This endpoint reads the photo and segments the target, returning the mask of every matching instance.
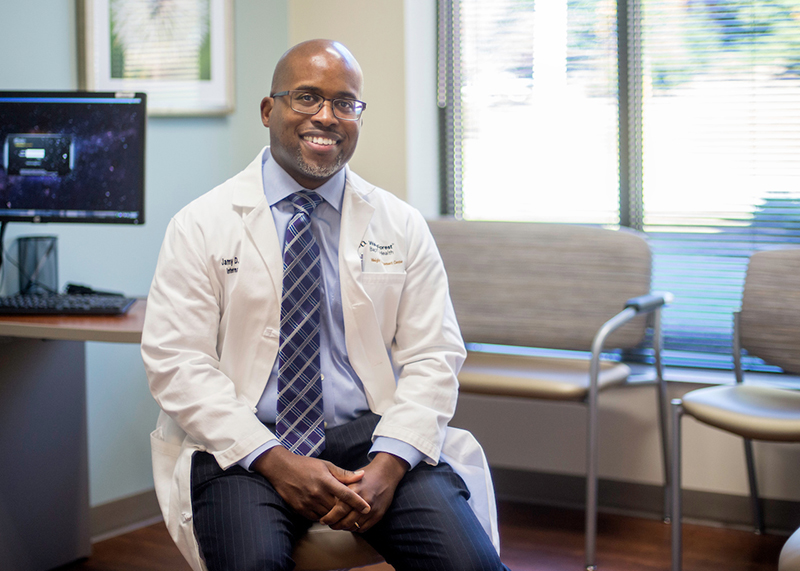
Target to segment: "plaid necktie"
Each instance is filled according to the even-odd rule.
[[[292,194],[290,199],[296,210],[286,231],[284,248],[279,357],[279,380],[276,430],[282,445],[298,455],[317,456],[325,449],[325,438],[323,421],[322,382],[320,368],[320,332],[321,274],[320,251],[310,227],[310,213],[323,201],[320,195],[310,191]]]

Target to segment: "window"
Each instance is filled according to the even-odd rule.
[[[452,3],[459,17],[454,34],[460,38],[460,59],[452,65],[460,70],[460,133],[455,133],[463,172],[450,174],[461,182],[452,189],[451,212],[466,218],[585,222],[618,224],[619,182],[617,163],[617,68],[614,0],[594,0],[576,8],[560,0],[539,2],[514,0],[465,0]]]
[[[506,219],[630,226],[648,233],[654,254],[654,289],[674,292],[677,300],[663,312],[666,364],[730,368],[732,312],[738,309],[748,257],[755,250],[800,244],[800,0],[593,0],[440,0],[440,102],[446,143],[443,210],[467,219]],[[753,359],[749,368],[763,368]]]

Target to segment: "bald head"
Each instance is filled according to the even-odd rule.
[[[355,74],[359,82],[359,97],[363,80],[363,75],[359,64],[350,51],[341,43],[333,40],[315,39],[300,43],[291,48],[283,54],[276,65],[273,75],[271,89],[273,93],[286,89],[286,85],[298,67],[310,66],[315,67],[331,65],[331,63],[337,63],[343,69]]]

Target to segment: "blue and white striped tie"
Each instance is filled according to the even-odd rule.
[[[276,431],[283,445],[297,455],[318,456],[326,448],[323,418],[322,385],[320,366],[320,339],[321,268],[319,247],[311,231],[310,214],[323,200],[317,193],[305,191],[291,195],[290,199],[296,210],[286,230],[283,263],[283,290],[282,294],[279,357],[279,380]]]

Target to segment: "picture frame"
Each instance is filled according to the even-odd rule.
[[[163,2],[162,9],[155,3],[138,0],[77,0],[79,59],[79,84],[81,90],[112,92],[147,92],[149,116],[210,116],[230,114],[234,109],[233,0],[182,0],[178,2]]]

